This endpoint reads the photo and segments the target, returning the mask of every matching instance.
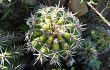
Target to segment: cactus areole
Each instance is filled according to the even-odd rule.
[[[28,49],[29,50],[36,51],[39,53],[33,54],[39,56],[34,60],[36,60],[35,64],[38,60],[39,62],[40,60],[41,64],[45,61],[50,61],[50,64],[61,65],[60,62],[60,58],[67,60],[67,63],[68,65],[72,65],[74,60],[73,57],[72,57],[75,51],[75,47],[76,48],[82,45],[80,43],[81,37],[81,24],[80,24],[78,19],[70,12],[66,10],[63,8],[56,7],[50,6],[51,7],[43,6],[41,7],[43,8],[38,9],[37,12],[36,12],[32,15],[31,16],[28,20],[27,23],[28,26],[29,24],[30,29],[26,35],[26,39],[28,42],[27,41]],[[48,60],[49,57],[52,60]],[[69,64],[69,62],[73,62],[71,63]],[[68,61],[68,59],[69,59],[71,60]]]

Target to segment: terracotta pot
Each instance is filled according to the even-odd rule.
[[[69,0],[68,6],[71,12],[72,11],[74,13],[78,12],[77,16],[81,16],[85,15],[88,11],[87,5],[83,2],[84,3],[80,3],[80,0]]]

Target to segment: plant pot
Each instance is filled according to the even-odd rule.
[[[80,3],[80,0],[69,0],[68,6],[70,11],[72,11],[74,13],[78,13],[77,16],[80,16],[78,17],[85,15],[88,11],[87,5],[84,3],[86,2]]]

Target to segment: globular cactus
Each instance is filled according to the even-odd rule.
[[[27,33],[26,36],[27,43],[28,47],[27,46],[28,51],[32,51],[34,52],[37,57],[34,64],[39,61],[40,61],[42,65],[45,61],[48,61],[50,65],[57,65],[61,66],[61,59],[63,59],[65,60],[67,65],[70,66],[72,66],[74,62],[73,54],[75,53],[75,49],[80,47],[81,45],[81,35],[82,27],[81,29],[82,24],[80,24],[79,20],[72,13],[67,10],[66,11],[63,7],[61,8],[57,7],[59,6],[54,7],[52,6],[46,7],[48,6],[42,6],[40,10],[39,8],[29,19],[28,18],[27,25],[29,25],[30,29]],[[39,53],[35,53],[36,51]]]
[[[91,38],[93,41],[93,43],[94,41],[97,47],[96,48],[98,51],[99,52],[103,53],[109,50],[110,46],[109,44],[110,40],[110,30],[106,27],[102,26],[98,26],[95,28],[90,30],[90,34],[89,32]]]
[[[13,32],[9,32],[2,30],[0,30],[0,70],[18,70],[18,69],[20,66],[21,59],[20,61],[21,57],[20,59],[21,55],[23,55],[22,50],[23,47],[19,45],[18,45],[21,40],[22,42],[21,35],[19,34],[17,34]]]
[[[91,38],[84,38],[86,39],[82,42],[83,44],[82,45],[83,47],[77,50],[77,54],[75,55],[79,56],[77,60],[79,60],[76,62],[83,65],[83,67],[80,67],[84,69],[82,70],[89,70],[87,69],[95,70],[99,70],[101,62],[98,57],[98,52],[96,48],[96,45],[89,39]]]

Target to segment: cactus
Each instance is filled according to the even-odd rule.
[[[27,45],[27,50],[35,53],[33,55],[37,56],[37,57],[34,64],[36,64],[39,60],[41,64],[42,64],[47,61],[48,61],[50,65],[61,66],[61,59],[65,60],[67,62],[66,65],[68,66],[72,66],[75,61],[74,62],[73,54],[75,53],[75,49],[80,47],[81,45],[81,35],[82,27],[81,29],[82,24],[80,24],[79,20],[72,13],[67,10],[66,10],[62,7],[63,8],[59,8],[59,6],[54,7],[52,6],[46,7],[48,6],[41,6],[41,8],[37,10],[34,14],[31,14],[31,16],[26,23],[30,28],[26,35]]]
[[[90,36],[93,41],[94,42],[95,42],[97,47],[96,48],[98,51],[99,52],[103,53],[109,50],[110,46],[109,44],[110,40],[110,33],[109,35],[110,31],[107,27],[102,26],[98,26],[94,29],[91,29],[90,33],[91,35]]]
[[[0,70],[17,70],[20,67],[19,64],[22,61],[20,60],[21,58],[20,57],[21,57],[21,55],[23,55],[22,50],[23,47],[19,45],[17,45],[17,44],[19,44],[20,41],[22,41],[22,38],[20,37],[21,35],[20,34],[17,34],[13,32],[8,32],[0,29]],[[16,66],[19,66],[19,67]],[[16,44],[16,45],[15,44]]]
[[[98,57],[98,53],[99,54],[94,43],[89,39],[91,38],[85,38],[85,39],[82,43],[84,44],[82,45],[83,47],[77,50],[77,52],[76,56],[78,56],[78,57],[77,61],[78,59],[77,63],[81,63],[83,65],[83,69],[81,70],[89,70],[87,69],[95,70],[99,70],[101,62]],[[82,67],[81,66],[81,68],[82,68]]]

